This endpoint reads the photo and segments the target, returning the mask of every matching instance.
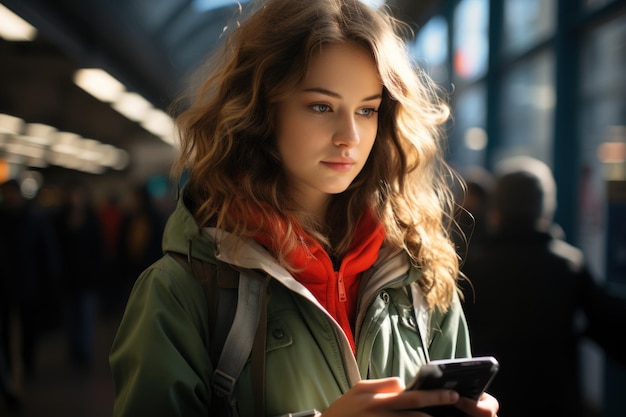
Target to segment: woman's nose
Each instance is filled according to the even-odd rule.
[[[356,145],[360,142],[360,137],[357,124],[353,116],[345,116],[338,121],[337,126],[335,133],[333,137],[333,144],[336,146],[351,147]]]

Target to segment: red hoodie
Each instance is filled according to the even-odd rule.
[[[338,272],[334,270],[333,263],[329,255],[318,242],[301,229],[296,231],[301,238],[302,245],[299,245],[288,254],[287,258],[299,272],[295,273],[295,278],[309,290],[339,324],[346,334],[355,353],[355,346],[353,327],[355,323],[357,297],[360,281],[360,274],[369,268],[376,261],[380,247],[385,237],[384,227],[374,219],[370,212],[366,211],[364,215],[360,218],[355,236],[349,250],[341,261]],[[269,248],[277,240],[270,237],[267,232],[255,235],[255,240]],[[271,228],[277,231],[283,229],[279,226]]]

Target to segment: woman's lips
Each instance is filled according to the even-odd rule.
[[[331,169],[338,172],[346,172],[350,171],[355,164],[356,163],[348,161],[344,162],[339,162],[323,161],[322,164]]]

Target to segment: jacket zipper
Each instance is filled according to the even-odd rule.
[[[340,302],[345,302],[347,301],[347,297],[344,280],[343,273],[339,270],[336,274],[338,289],[338,297]]]

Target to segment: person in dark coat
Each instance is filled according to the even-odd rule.
[[[626,326],[626,301],[611,294],[592,276],[582,252],[564,240],[563,233],[553,221],[556,204],[556,185],[550,168],[539,160],[528,157],[515,157],[503,161],[495,170],[496,182],[493,192],[491,217],[492,229],[481,250],[468,258],[461,269],[472,283],[465,288],[465,309],[472,338],[474,355],[492,354],[500,361],[501,367],[489,390],[501,401],[501,415],[507,417],[537,415],[536,403],[532,400],[534,393],[551,392],[552,401],[544,405],[541,415],[577,417],[585,415],[581,392],[581,375],[579,367],[579,341],[584,337],[590,338],[621,364],[626,364],[626,337],[623,331]]]
[[[65,187],[65,198],[56,218],[57,234],[59,238],[62,263],[62,273],[61,277],[64,300],[64,312],[70,358],[77,367],[87,369],[91,368],[94,354],[94,333],[97,319],[98,287],[104,267],[104,242],[100,222],[92,203],[90,192],[84,183],[74,182]]]
[[[21,191],[19,182],[13,178],[0,185],[0,390],[9,408],[15,408],[19,400],[12,387],[18,364],[26,379],[33,377],[36,372],[36,364],[40,334],[45,328],[45,318],[51,313],[44,308],[52,303],[48,298],[54,298],[54,293],[50,291],[56,284],[60,267],[55,237],[51,223],[45,212],[36,209],[31,202],[25,198]],[[12,350],[13,345],[19,346],[18,354]]]
[[[133,188],[130,207],[124,215],[121,221],[118,248],[118,257],[120,270],[121,286],[128,295],[136,277],[140,274],[142,270],[149,266],[163,255],[161,244],[162,234],[165,227],[165,215],[158,210],[146,184],[140,184]]]

